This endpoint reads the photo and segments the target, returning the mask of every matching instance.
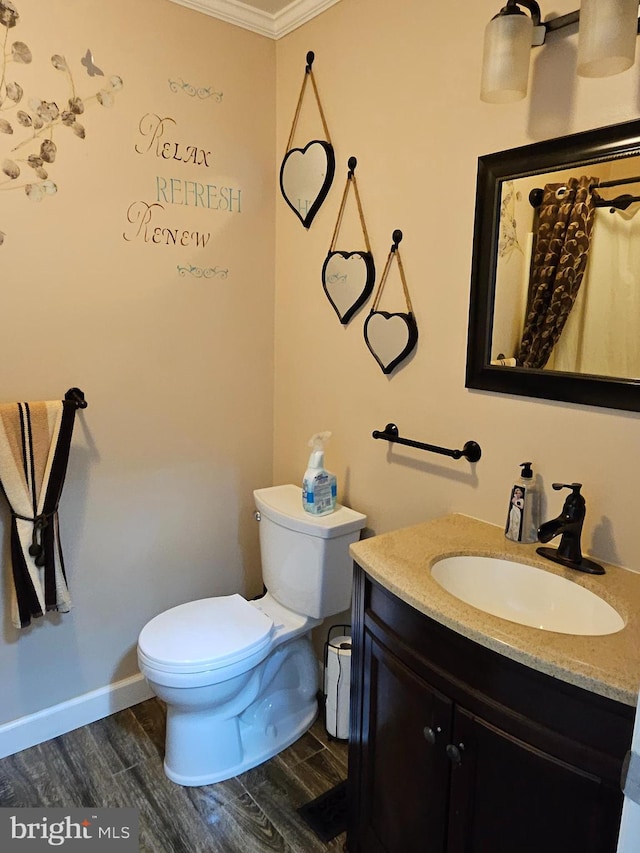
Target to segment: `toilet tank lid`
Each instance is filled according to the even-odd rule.
[[[256,508],[269,519],[289,529],[322,538],[335,538],[361,530],[366,524],[366,516],[345,506],[337,504],[335,511],[326,515],[314,516],[306,512],[302,506],[302,491],[300,487],[290,484],[286,484],[253,491]]]
[[[169,671],[196,672],[231,665],[271,645],[274,625],[271,618],[251,605],[240,594],[202,599],[181,604],[161,613],[146,624],[139,635],[138,646],[146,661],[157,668]]]

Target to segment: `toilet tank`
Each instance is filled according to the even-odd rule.
[[[293,485],[283,485],[253,491],[259,521],[259,529],[262,569],[264,584],[273,597],[286,607],[300,614],[323,619],[350,607],[352,582],[352,562],[348,551],[349,545],[357,541],[366,522],[366,516],[340,504],[335,511],[323,516],[312,516],[302,509],[302,489]]]

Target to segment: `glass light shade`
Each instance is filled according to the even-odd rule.
[[[480,100],[491,103],[505,103],[520,100],[526,96],[528,83],[533,27],[532,19],[524,14],[500,14],[490,21],[485,30],[481,88]]]
[[[580,10],[577,74],[583,77],[604,77],[619,73],[631,67],[634,63],[638,20],[638,0],[582,0]]]

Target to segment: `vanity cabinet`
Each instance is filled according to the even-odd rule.
[[[465,638],[421,614],[373,581],[356,565],[354,590],[351,725],[349,761],[349,823],[347,843],[349,853],[546,853],[615,853],[622,803],[619,782],[623,760],[631,741],[634,709],[540,673]]]

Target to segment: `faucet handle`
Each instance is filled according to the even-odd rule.
[[[577,483],[575,482],[570,484],[554,483],[552,484],[552,488],[557,491],[566,488],[571,489],[574,495],[579,495],[583,483]]]
[[[564,518],[573,522],[579,521],[581,525],[586,511],[586,501],[580,490],[583,484],[575,482],[571,484],[553,483],[551,487],[555,490],[566,488],[571,490],[570,494],[566,496],[562,512]]]

